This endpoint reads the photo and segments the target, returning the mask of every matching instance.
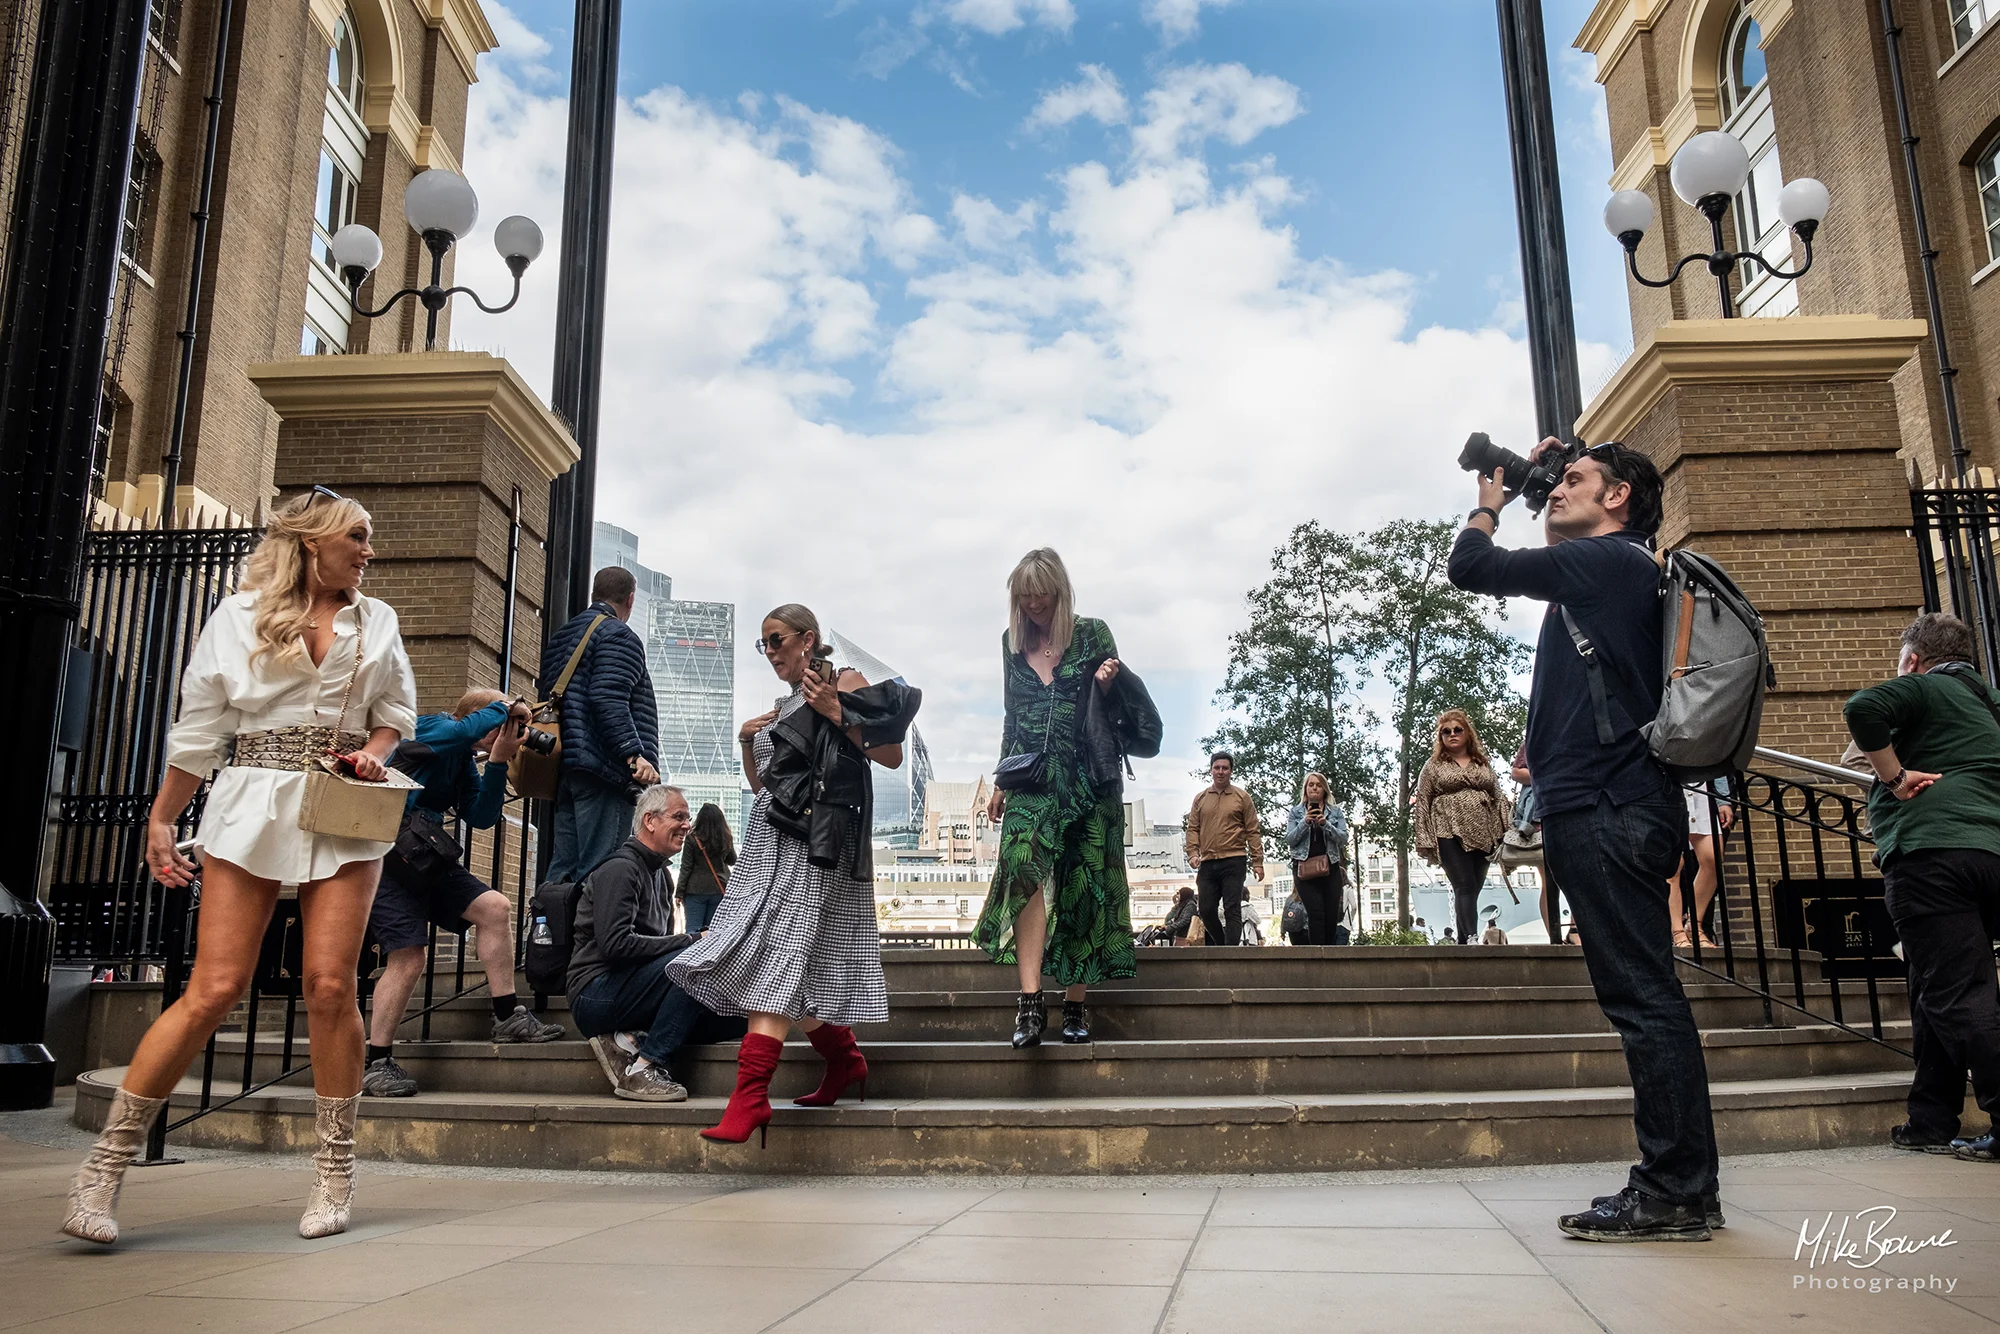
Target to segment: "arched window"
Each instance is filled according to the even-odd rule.
[[[2000,138],[1996,138],[1980,155],[1976,169],[1990,262],[2000,262]]]
[[[1717,81],[1724,129],[1743,142],[1751,160],[1750,178],[1732,206],[1739,250],[1755,250],[1776,267],[1788,267],[1792,259],[1790,232],[1779,219],[1777,204],[1783,182],[1760,26],[1740,3],[1727,21]],[[1783,316],[1797,311],[1796,285],[1775,280],[1758,267],[1745,265],[1738,305],[1743,315]]]
[[[337,22],[328,61],[322,139],[313,218],[314,233],[301,352],[311,354],[345,351],[351,323],[346,290],[331,260],[331,235],[353,220],[370,135],[361,117],[365,88],[365,69],[354,16],[350,7]]]
[[[2000,19],[2000,0],[1948,0],[1955,47],[1963,50],[1986,25]]]

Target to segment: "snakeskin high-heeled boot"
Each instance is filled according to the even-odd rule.
[[[354,1187],[354,1134],[359,1098],[359,1094],[344,1098],[315,1097],[318,1146],[313,1158],[317,1176],[299,1226],[300,1236],[310,1239],[334,1235],[347,1230]]]
[[[113,1214],[126,1170],[143,1148],[154,1119],[166,1105],[166,1097],[150,1098],[131,1095],[121,1087],[115,1094],[103,1129],[79,1170],[68,1195],[68,1212],[60,1228],[67,1235],[99,1244],[115,1243],[120,1232]]]

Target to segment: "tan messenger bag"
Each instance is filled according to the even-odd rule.
[[[553,800],[557,793],[561,756],[561,703],[594,632],[609,617],[600,613],[586,629],[553,687],[550,697],[536,705],[531,716],[534,727],[555,737],[557,743],[546,755],[522,746],[509,766],[510,784],[519,797],[538,800]]]

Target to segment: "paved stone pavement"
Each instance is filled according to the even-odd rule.
[[[0,1116],[0,1329],[11,1331],[559,1331],[869,1331],[881,1334],[1207,1334],[1212,1331],[1703,1331],[1994,1331],[2000,1313],[2000,1168],[1873,1149],[1727,1159],[1722,1180],[1729,1227],[1706,1245],[1600,1246],[1564,1239],[1553,1217],[1623,1183],[1622,1165],[1245,1178],[798,1180],[361,1165],[354,1230],[310,1243],[294,1231],[309,1180],[304,1159],[193,1150],[184,1165],[133,1171],[119,1211],[125,1237],[106,1250],[58,1236],[62,1196],[86,1140],[57,1110]],[[1865,1253],[1815,1267],[1797,1252],[1801,1226],[1829,1220]],[[1867,1227],[1894,1208],[1876,1236],[1950,1241],[1915,1255],[1867,1253]]]

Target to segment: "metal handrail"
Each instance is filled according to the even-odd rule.
[[[1834,781],[1866,789],[1871,788],[1877,779],[1873,773],[1856,770],[1758,746],[1755,752],[1756,758],[1764,762],[1792,768]]]

